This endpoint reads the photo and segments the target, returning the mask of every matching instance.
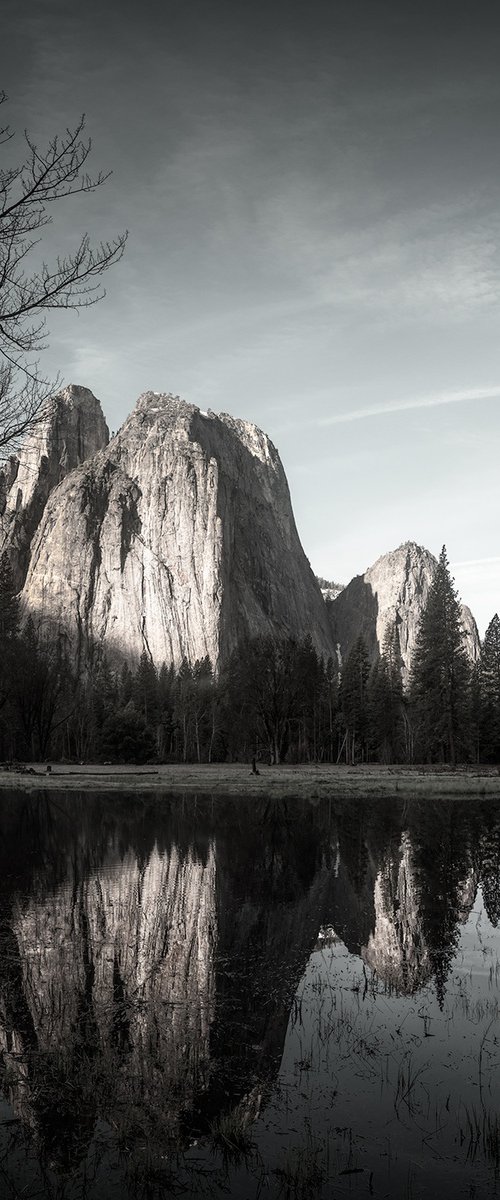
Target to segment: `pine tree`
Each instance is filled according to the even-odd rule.
[[[450,573],[445,546],[443,546],[434,578],[430,587],[426,606],[422,614],[412,668],[411,695],[417,730],[417,748],[422,759],[455,763],[460,755],[464,756],[469,736],[468,715],[470,668],[463,644],[464,640],[460,604]]]
[[[367,695],[368,715],[368,745],[371,754],[381,762],[401,761],[404,757],[405,739],[401,661],[396,625],[388,628],[384,639],[382,656],[373,665],[368,681]]]
[[[19,624],[20,618],[19,605],[8,555],[4,552],[0,558],[0,756],[10,758],[14,756],[15,729],[14,712],[14,698],[18,669],[19,647]]]
[[[0,558],[0,645],[2,649],[8,642],[12,642],[18,636],[20,615],[19,608],[19,601],[15,591],[14,581],[8,554],[4,551]]]
[[[339,697],[344,738],[342,745],[345,750],[346,762],[355,763],[359,758],[364,759],[366,754],[366,743],[368,728],[368,708],[367,685],[369,673],[369,658],[364,638],[359,635],[349,653],[342,674]]]
[[[142,714],[146,723],[153,728],[156,724],[158,713],[158,678],[155,666],[147,652],[143,650],[139,662],[134,683],[133,698],[137,711]]]
[[[194,685],[193,680],[193,668],[185,656],[177,673],[174,718],[179,734],[181,746],[182,761],[186,762],[192,756],[192,714]]]
[[[4,552],[0,558],[0,708],[5,704],[12,692],[12,685],[16,667],[16,654],[19,630],[20,615],[19,610],[19,601],[15,591],[14,582],[8,555]]]
[[[159,725],[158,732],[158,753],[161,760],[172,757],[174,751],[174,744],[176,728],[174,718],[175,697],[176,689],[176,674],[173,665],[167,666],[164,661],[160,669],[158,680]]]
[[[479,671],[480,711],[479,726],[480,757],[489,761],[500,762],[500,620],[496,613],[487,628],[481,651]]]
[[[320,715],[325,682],[323,664],[316,651],[310,633],[298,644],[296,669],[298,686],[297,703],[296,741],[295,752],[300,760],[317,761],[319,757],[320,729]]]

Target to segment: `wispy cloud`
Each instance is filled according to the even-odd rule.
[[[455,568],[466,568],[492,564],[500,564],[500,556],[490,556],[470,560],[456,561],[451,565]]]
[[[500,398],[500,384],[490,388],[475,388],[437,392],[426,396],[414,397],[394,402],[373,406],[354,409],[345,412],[335,413],[319,419],[317,423],[321,427],[363,420],[382,415],[388,415],[405,411],[434,408],[442,406]]]

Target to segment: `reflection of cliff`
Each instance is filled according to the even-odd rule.
[[[262,1090],[275,1076],[281,1059],[290,1003],[324,917],[331,874],[322,836],[311,821],[290,821],[285,803],[276,822],[255,809],[242,828],[199,811],[194,838],[179,806],[171,805],[169,817],[152,815],[153,840],[141,814],[125,835],[126,814],[115,824],[90,805],[73,808],[71,826],[62,800],[60,811],[42,808],[30,813],[31,840],[38,845],[34,875],[2,900],[9,940],[8,969],[0,979],[0,1043],[7,1072],[3,1086],[19,1117],[32,1131],[43,1155],[62,1165],[81,1160],[98,1120],[120,1131],[128,1145],[153,1138],[165,1145],[189,1141],[194,1130],[206,1130],[217,1115],[237,1107],[250,1118],[256,1115]],[[20,827],[9,835],[27,864]]]
[[[412,993],[422,987],[430,979],[431,965],[421,929],[419,898],[415,885],[410,838],[403,832],[398,857],[395,862],[389,856],[378,873],[374,884],[375,926],[361,952],[364,961],[387,986],[404,993]]]
[[[163,799],[62,796],[56,798],[4,799],[0,811],[0,1045],[4,1067],[2,1085],[23,1124],[32,1130],[40,1155],[60,1165],[81,1162],[97,1127],[112,1127],[127,1147],[156,1143],[163,1154],[207,1131],[221,1114],[236,1113],[243,1122],[253,1119],[279,1070],[292,999],[322,925],[328,926],[389,986],[410,994],[433,977],[442,996],[460,925],[474,901],[476,878],[492,878],[498,844],[488,857],[480,836],[480,810],[449,804],[367,804],[338,801],[322,804],[218,798]]]
[[[332,880],[328,857],[317,863],[317,846],[308,845],[305,836],[303,845],[298,838],[287,861],[284,844],[247,847],[248,867],[247,871],[232,871],[227,857],[228,845],[221,850],[218,879],[219,953],[217,968],[217,1018],[211,1030],[211,1073],[208,1089],[197,1099],[195,1125],[199,1131],[206,1130],[215,1116],[236,1106],[252,1120],[255,1116],[267,1085],[275,1080],[280,1067],[292,999],[317,939],[318,930],[329,908]]]
[[[394,805],[377,808],[357,804],[355,812],[346,804],[338,807],[339,860],[330,893],[331,905],[327,923],[353,954],[360,955],[382,983],[400,992],[411,994],[434,978],[438,995],[441,999],[459,935],[459,925],[467,920],[475,900],[478,871],[473,865],[473,850],[476,846],[475,816],[467,805],[442,801],[438,808],[430,808],[428,800],[404,805],[398,814]],[[482,849],[483,864],[489,855]]]
[[[29,1093],[41,1062],[63,1058],[70,1090],[78,1081],[79,1056],[95,1075],[95,1102],[109,1089],[115,1119],[129,1125],[133,1111],[140,1111],[143,1128],[146,1114],[160,1115],[172,1137],[180,1110],[189,1103],[208,1070],[209,1031],[214,1002],[215,880],[214,849],[210,846],[204,863],[190,851],[182,858],[175,849],[161,855],[156,847],[143,867],[130,850],[120,862],[112,848],[99,871],[81,877],[74,864],[67,885],[48,894],[13,903],[12,930],[19,954],[20,976],[15,994],[11,979],[4,1006],[1,1036],[2,1047],[20,1069],[12,1072],[16,1082],[10,1089],[12,1099],[22,1118],[35,1128],[40,1124],[35,1085]],[[21,999],[23,1012],[22,1026],[16,1030],[14,1021]]]

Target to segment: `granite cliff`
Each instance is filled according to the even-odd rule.
[[[364,574],[357,576],[332,600],[325,600],[340,666],[344,662],[358,635],[363,635],[372,661],[382,652],[385,634],[396,625],[402,668],[403,684],[408,683],[419,623],[438,561],[430,552],[413,542],[407,542],[393,551],[383,555]],[[462,605],[462,619],[465,635],[465,644],[470,660],[476,661],[479,651],[479,638],[476,623],[469,609]]]
[[[157,665],[209,657],[215,665],[227,656],[244,636],[273,634],[302,637],[310,631],[318,650],[328,656],[333,650],[326,607],[297,535],[286,479],[277,451],[265,434],[251,424],[224,414],[207,413],[170,395],[146,392],[111,443],[98,446],[50,492],[30,542],[30,560],[22,600],[36,618],[49,619],[68,632],[81,662],[93,645],[105,644],[109,652],[137,659],[144,649]]]
[[[8,550],[16,584],[19,590],[24,584],[29,564],[32,541],[42,519],[47,500],[54,489],[71,471],[107,445],[109,438],[109,431],[99,402],[89,389],[70,385],[54,398],[49,414],[29,434],[19,456],[12,456],[0,474],[0,551]]]

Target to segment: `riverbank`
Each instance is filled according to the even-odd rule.
[[[0,770],[0,788],[31,790],[39,789],[91,791],[158,792],[165,794],[266,795],[275,797],[320,798],[333,795],[414,796],[491,796],[500,798],[500,767],[475,767],[441,768],[370,765],[352,767],[332,764],[269,767],[259,764],[259,775],[254,775],[249,764],[164,764],[154,767],[55,764],[48,773],[43,764],[32,764],[22,771]]]

